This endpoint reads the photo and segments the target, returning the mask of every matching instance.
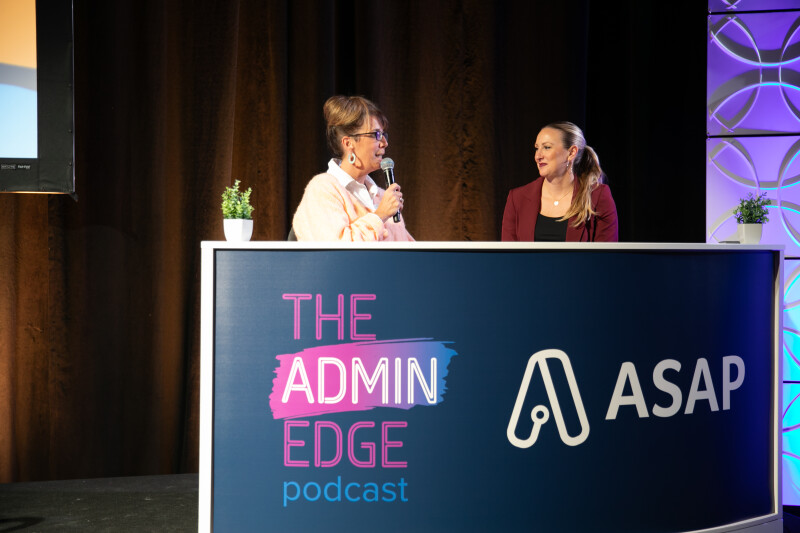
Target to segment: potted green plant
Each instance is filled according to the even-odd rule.
[[[224,233],[227,241],[249,241],[252,235],[253,227],[252,213],[253,209],[250,203],[250,198],[252,191],[251,187],[244,191],[239,190],[240,180],[236,180],[233,187],[226,187],[222,195],[222,210],[224,222]]]
[[[737,229],[740,243],[745,244],[757,244],[760,242],[764,223],[768,222],[768,214],[766,206],[771,204],[771,200],[766,198],[766,191],[758,196],[754,196],[753,193],[748,193],[747,197],[740,199],[740,203],[734,210],[733,215],[737,222]]]

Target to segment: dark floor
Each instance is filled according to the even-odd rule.
[[[196,532],[198,527],[198,474],[182,474],[165,476],[150,476],[4,484],[0,484],[0,533],[20,532],[31,533],[57,531],[62,532]]]

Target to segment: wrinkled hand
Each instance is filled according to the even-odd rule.
[[[404,201],[400,190],[400,186],[396,184],[392,184],[385,192],[375,212],[382,220],[385,223],[388,219],[392,217],[397,213],[402,210]]]

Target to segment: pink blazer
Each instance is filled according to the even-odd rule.
[[[512,189],[509,193],[504,212],[502,226],[502,241],[534,241],[535,226],[541,206],[541,193],[544,179],[540,177],[527,185]],[[591,198],[594,209],[597,213],[586,222],[574,228],[575,217],[569,219],[566,237],[566,242],[618,242],[618,225],[616,207],[608,186],[602,184],[591,193]],[[578,183],[576,179],[575,184],[575,191],[577,191]]]

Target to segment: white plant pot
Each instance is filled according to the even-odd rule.
[[[759,244],[762,234],[762,224],[738,224],[737,227],[739,242],[742,244]]]
[[[237,242],[248,241],[251,239],[253,228],[253,219],[224,219],[224,232],[226,240],[230,242]]]

